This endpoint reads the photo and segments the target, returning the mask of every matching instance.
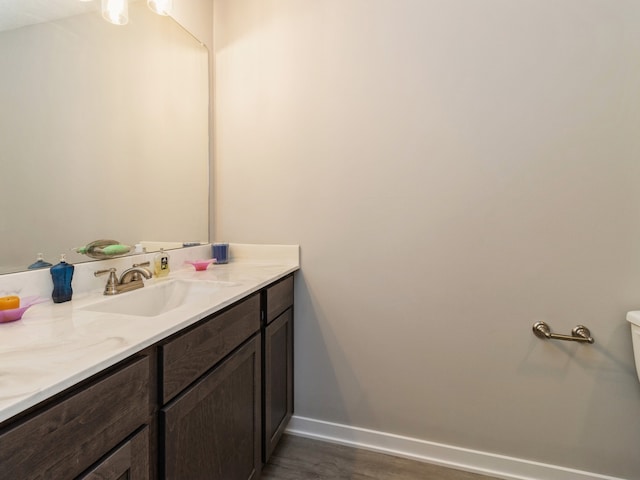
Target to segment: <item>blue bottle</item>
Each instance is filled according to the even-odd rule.
[[[50,270],[54,286],[52,296],[54,303],[63,303],[71,300],[72,296],[72,289],[71,284],[74,271],[74,266],[66,262],[65,254],[62,254],[59,263],[51,267]]]
[[[228,263],[229,259],[229,243],[212,243],[212,258],[216,259],[216,264],[224,264]]]

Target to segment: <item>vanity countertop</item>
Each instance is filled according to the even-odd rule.
[[[87,305],[103,299],[101,290],[94,290],[75,295],[71,302],[56,304],[50,301],[31,307],[18,322],[0,324],[0,423],[23,411],[126,358],[279,279],[299,269],[298,249],[287,249],[295,255],[263,255],[257,260],[241,252],[237,259],[225,265],[211,265],[207,271],[197,272],[189,265],[173,269],[168,279],[152,279],[145,282],[149,285],[174,279],[229,282],[211,294],[207,303],[187,304],[155,317],[135,317],[127,315],[102,313],[81,309]]]

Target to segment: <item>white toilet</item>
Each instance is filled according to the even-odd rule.
[[[627,319],[631,325],[632,338],[632,342],[635,360],[636,370],[640,381],[640,311],[632,311],[627,313]]]

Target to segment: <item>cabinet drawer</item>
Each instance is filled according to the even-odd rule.
[[[293,304],[294,300],[293,285],[293,276],[290,276],[267,288],[267,324],[272,321]]]
[[[149,384],[150,366],[149,357],[140,357],[129,364],[88,386],[80,391],[0,434],[0,478],[25,480],[34,479],[69,479],[77,476],[118,444],[146,421],[150,412]]]
[[[149,427],[145,426],[142,430],[126,441],[107,456],[97,465],[84,475],[77,480],[149,480]]]
[[[163,404],[167,402],[208,370],[252,335],[260,329],[260,298],[258,293],[251,297],[221,314],[217,315],[190,331],[170,341],[160,347],[162,372],[162,389],[161,398]]]

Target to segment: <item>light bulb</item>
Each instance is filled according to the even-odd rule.
[[[172,8],[172,0],[147,0],[148,7],[155,13],[162,15],[170,15]]]
[[[128,0],[102,0],[102,15],[104,19],[115,25],[125,25],[128,21]]]

